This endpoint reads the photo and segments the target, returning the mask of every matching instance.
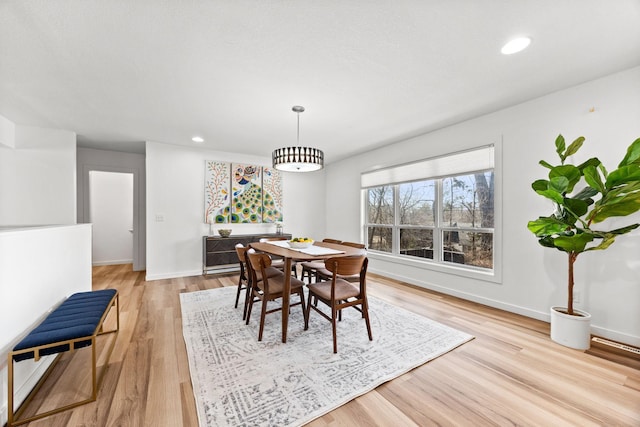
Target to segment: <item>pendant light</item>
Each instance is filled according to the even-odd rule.
[[[300,133],[299,128],[300,114],[306,110],[301,106],[293,106],[292,109],[297,115],[297,146],[292,146],[280,148],[273,151],[272,156],[272,163],[274,168],[282,171],[295,172],[306,172],[315,171],[323,168],[324,158],[324,154],[322,150],[310,147],[301,147],[299,139]]]

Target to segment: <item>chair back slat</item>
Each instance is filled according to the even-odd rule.
[[[360,249],[366,249],[366,247],[364,244],[355,242],[341,242],[342,245],[348,246]]]
[[[326,243],[340,244],[343,242],[340,240],[328,238],[325,238],[325,239],[321,240]]]
[[[241,263],[246,263],[246,254],[249,249],[249,248],[244,246],[241,242],[235,245],[235,247],[238,258]]]
[[[345,256],[343,257],[334,257],[330,258],[325,261],[325,267],[335,275],[344,275],[346,276],[351,275],[360,274],[364,263],[366,258],[365,256]]]

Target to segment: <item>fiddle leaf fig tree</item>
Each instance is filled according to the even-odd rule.
[[[556,207],[553,213],[528,222],[528,229],[535,234],[542,246],[557,249],[568,254],[568,291],[567,314],[574,315],[573,304],[574,264],[579,254],[593,250],[604,250],[614,243],[617,236],[628,233],[639,227],[640,223],[635,223],[611,230],[596,229],[598,224],[611,217],[624,217],[640,211],[640,137],[628,147],[626,155],[615,170],[608,172],[600,160],[594,157],[577,166],[565,163],[568,157],[577,153],[585,141],[585,137],[579,137],[567,146],[563,136],[559,135],[555,141],[556,151],[561,163],[555,166],[543,160],[538,163],[548,170],[548,178],[536,180],[532,185],[533,190],[538,194],[552,201]]]

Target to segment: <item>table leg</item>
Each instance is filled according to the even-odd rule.
[[[283,293],[282,310],[282,342],[286,344],[287,337],[288,323],[290,300],[291,278],[291,258],[287,257],[286,256],[284,269],[285,277]]]

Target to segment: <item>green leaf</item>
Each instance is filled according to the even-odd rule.
[[[544,237],[539,239],[539,244],[545,247],[554,248],[564,252],[567,252],[562,248],[556,247],[554,244],[554,238],[550,236],[546,236]]]
[[[561,194],[566,193],[570,183],[568,178],[564,176],[555,176],[549,179],[549,189],[557,192]]]
[[[634,213],[640,210],[640,192],[636,192],[623,195],[623,196],[607,200],[606,204],[601,204],[595,208],[587,218],[590,221],[594,223],[598,223],[603,221],[608,218],[618,216],[626,216]]]
[[[609,234],[620,235],[625,234],[638,228],[640,226],[639,222],[628,226],[613,230],[612,230],[608,232]]]
[[[564,198],[563,204],[575,215],[579,217],[587,213],[588,208],[589,204],[586,201],[574,198]],[[575,219],[571,222],[575,223]]]
[[[567,229],[571,227],[564,222],[553,217],[539,217],[538,219],[533,221],[529,221],[527,226],[529,230],[533,233],[538,237],[541,237],[567,233]]]
[[[540,159],[539,164],[549,169],[552,169],[554,166],[543,160],[541,160]]]
[[[593,199],[591,198],[599,193],[599,191],[594,188],[590,186],[586,186],[588,187],[583,188],[580,192],[573,196],[574,199],[585,200],[589,205],[593,204]]]
[[[618,167],[629,165],[635,163],[640,163],[640,138],[638,138],[628,147],[626,155],[620,163]]]
[[[610,245],[614,243],[615,239],[615,237],[617,236],[608,234],[604,236],[602,240],[598,245],[585,249],[585,251],[596,250],[602,250],[607,249]]]
[[[588,166],[584,168],[583,172],[585,180],[589,185],[591,187],[602,193],[606,192],[605,191],[605,185],[602,180],[597,168],[594,166]]]
[[[565,141],[564,137],[560,134],[559,134],[555,142],[556,150],[563,164],[565,159],[564,155],[563,154],[565,150]]]
[[[608,175],[607,169],[605,167],[602,163],[598,165],[598,168],[603,176],[604,176],[605,180],[607,179]]]
[[[617,187],[608,191],[599,202],[601,204],[607,204],[610,200],[621,197],[627,194],[636,192],[640,190],[640,181],[629,183]]]
[[[565,153],[565,158],[570,156],[576,153],[583,144],[583,143],[585,139],[583,136],[580,136],[570,144]]]
[[[607,189],[612,189],[619,185],[635,181],[640,181],[640,163],[638,164],[632,164],[621,167],[611,172],[608,176],[605,184]]]
[[[549,187],[549,181],[547,180],[541,179],[533,182],[531,186],[535,192],[547,190]]]
[[[585,248],[588,243],[594,240],[594,235],[587,233],[583,233],[570,236],[560,236],[554,239],[554,246],[562,249],[567,252],[575,252],[580,253],[585,251]]]
[[[532,183],[532,188],[539,194],[561,205],[563,198],[562,191],[558,192],[558,188],[563,188],[563,182],[558,182],[567,179],[562,177],[560,179],[556,179],[557,183],[553,184],[549,181],[545,180],[538,180]]]
[[[600,160],[598,158],[594,157],[589,159],[581,164],[577,166],[581,171],[584,170],[585,167],[590,166],[598,167],[602,164]]]
[[[549,177],[553,186],[554,178],[562,177],[566,178],[567,182],[565,189],[560,192],[572,192],[574,187],[579,181],[581,177],[580,170],[576,166],[572,165],[563,165],[552,168],[549,173]]]

